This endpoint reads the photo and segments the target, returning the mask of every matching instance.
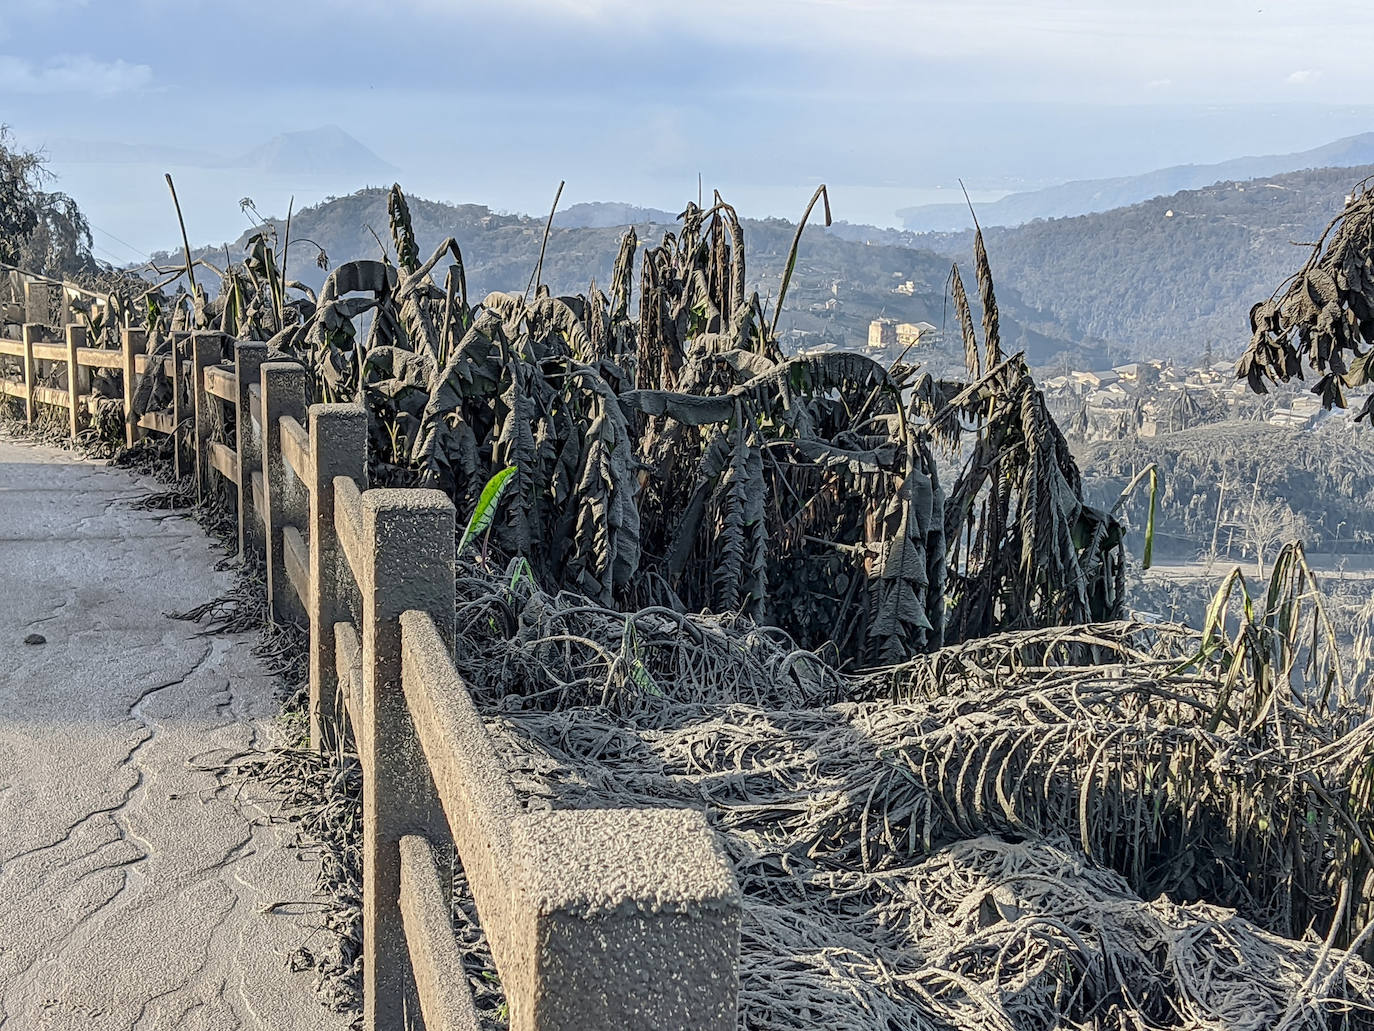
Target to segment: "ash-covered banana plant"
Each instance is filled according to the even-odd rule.
[[[1303,377],[1304,362],[1317,378],[1311,390],[1319,396],[1324,407],[1345,407],[1345,389],[1367,385],[1374,376],[1370,355],[1374,355],[1374,196],[1367,178],[1356,184],[1343,211],[1326,227],[1303,266],[1268,299],[1253,306],[1250,315],[1252,342],[1237,367],[1237,376],[1246,380],[1254,393],[1267,393],[1266,380],[1277,383]],[[1356,419],[1374,418],[1374,394],[1367,398]]]
[[[979,351],[966,295],[956,273],[953,288],[970,358],[966,383],[934,382],[909,365],[883,366],[852,352],[784,358],[766,308],[748,284],[742,228],[734,209],[716,196],[708,209],[688,204],[679,229],[648,248],[627,232],[606,294],[593,283],[583,295],[554,296],[533,277],[527,293],[493,293],[471,304],[457,241],[446,239],[423,261],[405,199],[396,186],[389,201],[392,254],[336,266],[317,297],[288,278],[272,231],[256,235],[243,262],[225,268],[219,297],[185,304],[182,319],[258,340],[308,366],[317,400],[362,402],[371,414],[369,469],[376,484],[429,484],[448,491],[460,512],[486,511],[482,554],[523,558],[539,584],[577,591],[601,606],[737,613],[786,631],[797,644],[861,665],[884,664],[997,629],[1110,617],[1120,608],[1121,534],[1116,519],[1083,506],[1077,470],[1020,357],[1001,358],[991,276],[979,234],[977,266],[986,345]],[[962,448],[967,462],[948,499],[936,473],[935,448]],[[482,505],[482,492],[502,470],[500,506]],[[829,223],[828,197],[820,188],[801,222],[821,200]],[[800,226],[785,268],[795,268]]]

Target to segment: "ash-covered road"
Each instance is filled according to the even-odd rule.
[[[229,577],[212,569],[220,556],[194,520],[131,508],[128,502],[155,485],[57,449],[17,443],[0,434],[0,1027],[26,1031],[78,1028],[88,1031],[343,1028],[347,1020],[324,1009],[313,992],[310,972],[290,972],[287,958],[298,947],[320,944],[312,896],[317,870],[311,857],[286,847],[290,828],[269,824],[265,789],[226,787],[206,768],[216,756],[268,742],[275,702],[272,684],[251,654],[251,636],[197,637],[198,626],[167,617],[224,593]]]

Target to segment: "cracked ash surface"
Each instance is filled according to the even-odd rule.
[[[212,571],[218,554],[193,520],[130,509],[126,502],[154,485],[53,448],[17,444],[0,433],[0,1027],[20,1029],[176,1029],[184,1031],[345,1027],[347,1019],[320,1006],[307,973],[289,971],[286,958],[296,947],[321,939],[310,902],[317,871],[309,857],[287,847],[289,828],[268,823],[263,810],[219,785],[215,774],[198,769],[197,756],[265,743],[277,706],[272,683],[251,655],[252,636],[196,637],[196,626],[165,617],[224,593],[229,577]],[[46,643],[24,644],[35,633]]]

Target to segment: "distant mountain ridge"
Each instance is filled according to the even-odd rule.
[[[676,221],[677,214],[660,209],[642,207],[620,202],[582,202],[556,212],[553,223],[556,227],[609,228],[621,226],[635,226],[647,224],[669,225]]]
[[[1210,346],[1220,358],[1235,358],[1249,339],[1249,307],[1268,296],[1307,259],[1311,248],[1294,242],[1316,240],[1325,226],[1340,212],[1357,181],[1374,174],[1373,162],[1367,165],[1304,170],[1239,182],[1230,180],[1099,213],[1033,222],[1015,227],[985,227],[986,244],[999,294],[1009,287],[1067,337],[1101,339],[1109,353],[1123,361],[1140,358],[1201,356]],[[973,233],[903,235],[908,246],[936,250],[965,262]]]
[[[1214,164],[1175,166],[1132,176],[1075,181],[1033,191],[1012,194],[998,201],[978,205],[977,214],[983,226],[1017,226],[1042,218],[1060,218],[1103,212],[1186,190],[1200,189],[1223,181],[1239,181],[1309,169],[1374,165],[1374,131],[1340,139],[1314,149],[1290,154],[1242,157]],[[948,232],[971,228],[972,221],[966,204],[939,204],[904,208],[897,212],[907,230],[922,232]]]
[[[220,161],[219,157],[203,150],[157,144],[139,144],[113,140],[94,140],[60,137],[47,141],[44,150],[49,161],[71,164],[136,164],[159,163],[176,166],[211,166]]]
[[[1025,349],[1037,365],[1070,358],[1084,368],[1147,357],[1196,356],[1210,347],[1221,357],[1235,357],[1248,339],[1248,307],[1271,293],[1307,256],[1293,241],[1312,240],[1339,210],[1356,181],[1374,172],[1374,158],[1365,166],[1323,168],[1213,184],[1098,213],[997,228],[984,218],[988,249],[1004,320],[1004,350]],[[972,280],[972,232],[921,234],[836,222],[832,228],[807,227],[781,327],[794,331],[793,344],[836,342],[862,347],[869,319],[880,316],[941,326],[954,337],[945,285],[951,260],[963,265],[966,283]],[[471,297],[490,290],[524,289],[538,256],[544,217],[496,213],[485,205],[443,203],[412,196],[409,202],[422,252],[452,234],[462,247]],[[543,276],[554,292],[582,291],[593,278],[605,288],[626,225],[636,225],[643,246],[677,223],[674,212],[625,203],[597,202],[570,206],[556,216]],[[387,238],[386,190],[367,189],[296,211],[292,237],[320,242],[333,263],[380,254],[369,226]],[[776,293],[781,265],[794,228],[786,220],[745,220],[750,280],[765,298]],[[292,250],[291,275],[317,288],[324,278],[302,246]],[[1338,142],[1322,152],[1350,159],[1374,143],[1374,134]],[[200,251],[210,261],[223,261],[222,246]],[[230,250],[241,255],[246,233]]]
[[[830,343],[863,348],[871,319],[884,314],[901,322],[943,324],[950,312],[945,295],[950,260],[929,251],[848,240],[813,225],[804,234],[779,327],[792,347]],[[476,300],[493,290],[524,290],[540,254],[545,218],[496,212],[484,205],[443,203],[408,194],[413,230],[420,250],[426,258],[446,237],[453,236],[461,248],[469,297]],[[352,259],[382,257],[373,229],[389,248],[387,189],[369,188],[294,211],[292,245],[288,275],[318,290],[327,273],[316,266],[306,239],[324,248],[333,266]],[[607,289],[626,226],[554,225],[542,267],[542,280],[555,294],[585,291],[592,280]],[[1101,357],[1090,344],[1062,336],[1009,288],[998,290],[1003,346],[1009,352],[1023,349],[1040,363],[1069,352],[1089,363]],[[796,226],[781,219],[743,220],[749,284],[771,307]],[[663,210],[612,204],[590,204],[568,209],[571,221],[604,221],[631,211],[654,224],[636,226],[641,247],[657,245],[677,217]],[[194,255],[222,265],[226,247],[236,259],[243,255],[251,230],[232,243],[192,249]],[[180,260],[169,253],[152,255],[156,262]],[[269,219],[284,236],[282,219]]]
[[[303,175],[332,173],[355,175],[359,177],[394,177],[400,171],[337,125],[328,125],[315,129],[281,133],[249,151],[225,163],[227,167],[242,168],[270,174]]]
[[[164,164],[176,166],[242,170],[281,175],[345,175],[378,181],[394,179],[401,171],[336,124],[317,128],[281,133],[236,156],[213,154],[203,150],[157,144],[142,144],[116,141],[57,138],[48,145],[51,160],[75,164]]]

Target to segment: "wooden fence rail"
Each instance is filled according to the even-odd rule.
[[[505,992],[512,1031],[726,1031],[737,1026],[740,897],[732,871],[702,813],[681,809],[526,811],[453,662],[456,512],[445,493],[423,489],[366,488],[367,412],[359,405],[307,404],[307,372],[295,363],[267,361],[265,347],[199,331],[191,337],[189,361],[172,360],[169,375],[191,375],[191,470],[201,494],[221,489],[237,503],[240,550],[265,559],[271,616],[309,627],[310,745],[326,749],[351,736],[362,768],[364,1027],[371,1031],[412,1028],[477,1030],[478,1024],[450,919],[451,856],[461,862]],[[65,357],[22,340],[24,362],[66,360],[69,370],[84,367],[79,339],[69,326]],[[126,335],[122,364],[129,401],[141,342]],[[233,409],[233,444],[212,438]],[[29,375],[28,403],[48,403]],[[137,429],[162,430],[131,419],[129,440]],[[79,385],[61,400],[74,407]]]

